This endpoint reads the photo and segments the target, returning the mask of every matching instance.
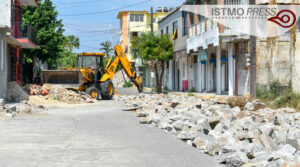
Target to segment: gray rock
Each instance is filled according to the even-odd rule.
[[[290,161],[292,161],[294,158],[295,152],[296,154],[296,149],[290,145],[288,144],[287,144],[282,147],[281,148],[281,149],[275,152],[274,153],[274,159],[280,159],[278,158],[284,159]]]
[[[152,122],[150,118],[148,117],[141,117],[140,119],[139,117],[139,122],[142,124],[151,124]]]
[[[261,150],[258,152],[254,153],[254,157],[255,157],[253,161],[255,162],[264,161],[272,160],[274,156],[273,152],[269,151],[265,151]]]
[[[300,151],[300,139],[298,138],[299,139],[291,138],[287,138],[286,141],[287,144],[289,144],[299,151]]]
[[[173,123],[174,127],[174,129],[178,131],[182,131],[184,125],[181,121],[177,121]]]
[[[188,131],[184,131],[186,130],[182,131],[177,135],[178,140],[179,139],[184,140],[193,140],[197,135],[197,133],[196,132]]]
[[[205,132],[203,133],[208,134],[211,129],[211,128],[208,121],[204,119],[200,119],[197,121],[197,125],[198,125],[202,128],[202,132]]]
[[[228,167],[240,167],[244,164],[248,162],[248,158],[247,157],[244,153],[240,152],[237,152],[233,153],[223,154],[223,155],[219,157],[221,163],[226,165]]]
[[[271,137],[266,135],[267,134],[261,134],[260,136],[260,140],[265,148],[265,149],[270,151],[274,151],[278,149],[277,145],[273,142]]]
[[[246,102],[245,108],[250,111],[254,111],[255,110],[254,105],[253,103],[249,102],[247,104]]]

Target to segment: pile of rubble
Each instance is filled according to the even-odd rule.
[[[209,99],[205,99],[201,97],[189,97],[185,95],[165,94],[156,95],[146,94],[142,94],[138,96],[123,96],[119,98],[132,109],[136,111],[136,115],[139,119],[140,123],[155,126],[175,135],[180,139],[197,148],[202,152],[215,157],[221,164],[231,167],[237,167],[242,166],[246,167],[263,166],[275,167],[290,166],[300,162],[300,113],[290,108],[275,109],[265,108],[264,104],[257,100],[249,102],[247,98],[239,97],[218,96]]]
[[[28,90],[30,94],[31,95],[42,96],[43,100],[48,101],[53,101],[53,100],[68,104],[76,104],[91,103],[95,103],[96,101],[95,99],[91,98],[92,97],[84,92],[81,92],[67,89],[59,87],[53,87],[49,84],[45,84],[42,86],[34,85],[30,85]]]
[[[47,109],[42,105],[35,106],[28,101],[23,101],[19,103],[15,103],[5,104],[1,102],[0,103],[0,115],[4,115],[9,118],[14,118],[17,114],[24,113],[32,113],[41,112]]]
[[[129,79],[123,70],[121,70],[117,72],[114,74],[114,76],[113,80],[112,80],[115,87],[122,87],[124,83],[125,79],[124,81],[124,76],[127,81],[129,80]]]

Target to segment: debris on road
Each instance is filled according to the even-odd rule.
[[[35,85],[31,85],[27,88],[30,93],[30,95],[35,96],[34,98],[30,97],[29,98],[32,103],[37,104],[50,104],[48,103],[55,104],[63,103],[70,104],[77,104],[90,103],[94,103],[97,101],[94,99],[89,95],[84,92],[74,91],[76,90],[71,90],[59,87],[52,87],[52,85],[48,84],[44,84],[43,86]]]
[[[19,103],[15,103],[3,104],[2,108],[0,110],[0,115],[3,116],[10,118],[14,118],[17,114],[24,113],[28,113],[26,114],[33,113],[41,112],[47,109],[42,105],[38,105],[36,106],[32,104],[28,101],[23,101]]]
[[[257,100],[252,101],[244,97],[216,96],[212,98],[204,98],[175,93],[167,94],[141,94],[137,96],[123,96],[118,99],[125,102],[128,107],[137,109],[136,114],[141,124],[148,124],[163,129],[167,132],[177,135],[177,138],[184,141],[200,150],[200,151],[216,158],[220,163],[230,167],[247,166],[276,166],[274,167],[290,166],[300,162],[300,113],[290,108],[272,109],[268,108],[261,102]]]

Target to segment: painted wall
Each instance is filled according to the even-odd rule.
[[[11,27],[10,17],[11,15],[11,0],[1,0],[0,7],[0,25],[2,25],[6,26]]]
[[[292,68],[291,64],[293,64],[293,58],[290,49],[290,36],[288,35],[286,36],[282,36],[278,39],[274,39],[273,44],[270,43],[265,40],[258,40],[257,45],[257,82],[258,86],[267,86],[273,81],[274,81],[278,80],[282,85],[287,86],[289,82],[292,78]]]
[[[128,19],[127,15],[128,17],[127,13],[123,13],[122,17],[121,18],[121,27],[122,25],[121,30],[122,30],[121,33],[120,38],[121,36],[121,41],[120,39],[122,46],[122,48],[125,49],[128,43]]]
[[[4,99],[6,98],[7,82],[8,72],[8,68],[7,63],[8,65],[7,51],[6,34],[6,32],[5,32],[0,29],[0,86],[0,98]]]
[[[292,57],[294,57],[294,61],[293,76],[292,82],[293,84],[293,90],[298,93],[300,93],[300,35],[299,31],[300,27],[300,21],[299,23],[299,27],[298,32],[296,38],[296,42],[295,47],[296,45],[295,55]]]
[[[173,39],[174,48],[174,52],[184,50],[186,49],[186,41],[188,37],[188,35],[183,36],[183,26],[182,11],[178,10],[172,13],[167,16],[163,20],[159,22],[158,27],[159,34],[160,34],[162,29],[163,31],[163,33],[166,34],[166,27],[168,27],[169,31],[170,38],[174,37],[173,36],[173,22],[177,21],[178,23],[178,38],[174,40]]]

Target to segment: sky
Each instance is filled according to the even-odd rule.
[[[119,11],[126,10],[145,10],[150,11],[152,5],[155,11],[158,7],[174,7],[178,6],[186,0],[127,0],[129,1],[121,0],[53,0],[54,5],[59,13],[58,18],[63,20],[65,31],[65,35],[73,35],[80,38],[80,48],[78,51],[76,48],[75,52],[100,52],[100,43],[106,41],[114,42],[113,45],[118,44],[120,37],[119,35],[120,31],[120,21],[116,17]]]

